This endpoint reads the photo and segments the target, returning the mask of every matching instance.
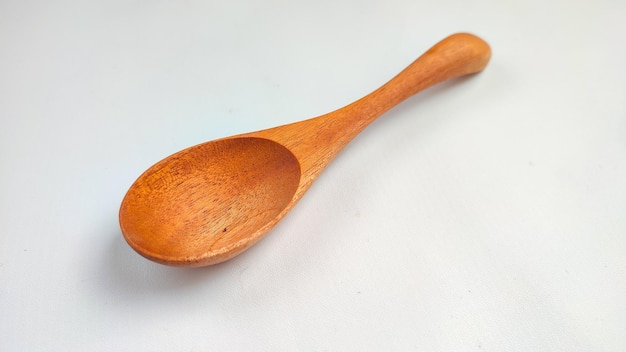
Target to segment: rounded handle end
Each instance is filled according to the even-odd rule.
[[[480,72],[486,67],[491,57],[491,49],[488,43],[482,39],[470,33],[456,33],[445,38],[431,48],[422,56],[424,59],[429,58],[442,64],[447,75],[442,80],[462,75]]]

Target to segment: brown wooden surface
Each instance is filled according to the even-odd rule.
[[[226,138],[201,144],[184,150],[161,161],[150,168],[133,184],[122,202],[119,215],[121,228],[126,240],[139,254],[159,263],[176,266],[206,266],[227,260],[244,251],[263,237],[292,207],[302,196],[321,172],[346,144],[375,119],[405,99],[433,85],[448,79],[481,71],[488,63],[491,53],[489,46],[481,39],[470,34],[460,33],[451,36],[438,43],[386,84],[368,95],[336,111],[311,119],[269,129]]]

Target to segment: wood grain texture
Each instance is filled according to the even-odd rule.
[[[355,136],[374,120],[405,99],[431,86],[448,79],[481,71],[489,61],[491,54],[488,44],[473,34],[459,33],[446,38],[434,46],[387,83],[368,95],[336,111],[314,118],[265,130],[235,136],[201,144],[181,151],[157,163],[140,176],[127,193],[120,208],[120,225],[126,240],[138,253],[151,260],[171,266],[206,266],[227,260],[239,254],[261,239],[293,206],[303,195],[326,166]]]

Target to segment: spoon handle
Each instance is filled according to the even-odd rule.
[[[304,191],[326,166],[343,148],[350,141],[370,123],[387,111],[409,97],[429,87],[448,79],[478,72],[486,66],[491,56],[490,47],[485,41],[471,34],[457,33],[444,39],[435,45],[388,82],[368,95],[342,108],[321,116],[287,125],[252,133],[247,135],[266,138],[279,142],[292,152],[300,162],[303,178],[299,192]]]
[[[351,117],[366,125],[393,107],[409,97],[427,88],[449,79],[482,71],[486,66],[491,56],[491,51],[489,45],[479,37],[466,33],[457,33],[446,38],[435,45],[388,82],[370,94],[343,108],[347,110],[354,110]]]

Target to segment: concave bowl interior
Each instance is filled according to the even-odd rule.
[[[214,141],[188,148],[165,159],[151,167],[134,182],[123,201],[120,210],[120,225],[127,242],[141,255],[164,264],[181,265],[225,260],[241,252],[262,237],[263,233],[272,227],[281,213],[291,202],[298,187],[301,175],[299,162],[291,152],[280,144],[267,139],[251,137],[241,137]]]

